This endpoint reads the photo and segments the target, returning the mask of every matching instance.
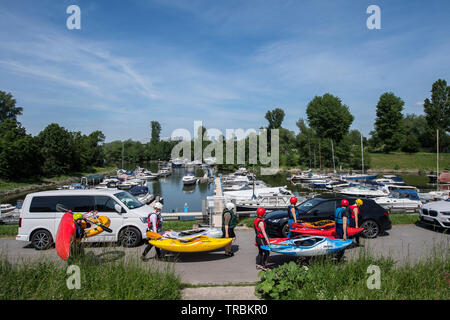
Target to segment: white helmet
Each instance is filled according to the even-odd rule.
[[[163,206],[160,202],[156,202],[154,205],[154,208],[157,209],[162,210]]]
[[[229,210],[235,209],[233,208],[235,207],[233,203],[230,202],[226,204],[226,208]]]

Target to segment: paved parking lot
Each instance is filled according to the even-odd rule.
[[[234,245],[235,254],[232,258],[224,256],[223,251],[218,251],[206,253],[187,253],[175,255],[168,253],[168,261],[157,261],[153,259],[154,249],[149,253],[147,261],[138,260],[145,247],[129,248],[107,245],[99,247],[86,247],[87,256],[94,259],[99,263],[104,263],[108,261],[129,260],[134,260],[151,268],[173,268],[179,274],[184,282],[195,284],[215,284],[246,283],[258,281],[255,259],[257,252],[254,242],[254,231],[250,229],[236,231],[237,239]],[[415,263],[430,256],[434,250],[449,251],[450,234],[440,231],[435,231],[431,228],[415,225],[394,225],[388,234],[374,239],[361,239],[363,247],[346,250],[345,255],[347,259],[352,259],[358,256],[361,250],[366,250],[375,256],[390,256],[400,265],[408,262]],[[64,265],[63,261],[58,258],[54,249],[43,251],[37,251],[26,243],[10,239],[0,239],[0,251],[7,256],[10,261],[15,263],[24,260],[46,258],[54,260]],[[272,253],[269,262],[275,265],[288,261],[292,258]]]

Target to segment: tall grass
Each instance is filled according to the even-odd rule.
[[[181,299],[181,281],[170,269],[162,270],[147,269],[136,261],[107,262],[103,263],[88,260],[77,263],[81,272],[81,289],[67,289],[67,280],[71,274],[66,274],[68,265],[57,262],[43,260],[38,262],[27,261],[20,263],[12,264],[2,255],[0,259],[0,300],[12,299],[17,300],[46,300],[50,299],[77,300],[127,300],[131,299],[144,300],[166,300]]]
[[[446,300],[450,299],[450,260],[447,254],[435,253],[430,259],[421,261],[417,264],[409,264],[399,267],[395,267],[395,262],[388,258],[375,258],[363,253],[357,259],[342,263],[337,263],[329,258],[311,260],[306,268],[301,269],[303,279],[308,280],[299,282],[278,298],[281,299],[306,299],[313,300],[322,299],[331,300],[335,299],[340,300],[352,299],[395,300],[432,299]],[[369,266],[376,266],[380,268],[380,289],[369,289],[367,282],[373,273],[368,271]],[[263,297],[270,298],[267,292]],[[255,290],[258,294],[258,285]]]

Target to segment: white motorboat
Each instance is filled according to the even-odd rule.
[[[425,193],[418,193],[420,198],[424,204],[425,203],[431,201],[448,200],[450,197],[450,191],[447,191],[444,190],[440,191],[432,191]]]
[[[372,198],[386,196],[387,193],[383,192],[382,190],[364,187],[365,186],[357,186],[355,187],[342,188],[337,192],[339,193],[346,196],[357,197],[363,197]]]
[[[326,180],[330,178],[328,175],[316,174],[310,172],[308,173],[303,173],[299,175],[291,175],[291,181],[306,183],[312,183],[313,181],[322,180]]]
[[[234,184],[232,185],[223,185],[222,188],[223,191],[237,191],[241,190],[250,189],[251,187],[247,184]]]
[[[8,213],[16,209],[16,207],[11,205],[12,204],[0,204],[0,213],[3,214]]]
[[[189,173],[184,176],[183,175],[182,181],[184,185],[192,185],[196,184],[197,180],[197,179],[193,174]]]
[[[204,158],[203,160],[205,164],[209,166],[213,166],[215,165],[217,160],[216,161],[216,157],[210,157],[208,158]]]
[[[293,196],[292,192],[285,186],[281,187],[257,188],[251,188],[247,190],[233,191],[229,191],[223,192],[224,198],[225,196],[226,201],[230,201],[247,200],[254,199],[261,195],[269,195],[267,194],[274,195],[286,195]]]
[[[143,204],[148,204],[152,202],[155,198],[154,195],[150,194],[149,190],[147,186],[133,186],[129,191],[129,193],[133,195],[137,200]]]
[[[403,185],[391,184],[385,184],[380,188],[385,194],[389,194],[393,192],[393,191],[402,190],[412,190],[416,192],[418,192],[418,190],[416,187],[412,186]]]
[[[421,208],[422,204],[419,198],[419,196],[415,191],[411,190],[399,190],[393,192],[386,197],[378,197],[373,200],[381,206],[386,209],[407,210],[416,210]]]
[[[158,172],[158,176],[162,177],[166,177],[170,175],[171,175],[171,170],[167,169],[160,169]]]
[[[376,173],[374,174],[353,174],[341,175],[341,177],[340,178],[344,180],[355,181],[373,180],[377,178],[378,174]]]
[[[274,210],[287,209],[290,204],[290,198],[294,195],[290,194],[275,194],[267,193],[269,194],[260,193],[256,199],[240,200],[235,200],[236,210],[239,211],[256,211],[259,207],[263,207],[267,210]],[[300,198],[299,201],[300,203],[307,199],[305,198]]]
[[[122,182],[122,181],[117,178],[104,178],[101,183],[94,187],[97,189],[113,189],[118,187],[116,186]]]

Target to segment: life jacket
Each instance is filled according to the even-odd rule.
[[[335,212],[335,220],[336,224],[343,224],[343,222],[342,213],[345,212],[346,208],[339,207],[341,208],[337,208]]]
[[[351,218],[354,219],[355,219],[355,215],[354,210],[356,207],[358,215],[359,213],[359,207],[356,205],[352,205],[350,206],[349,207],[349,208],[351,212]]]
[[[148,230],[151,231],[153,230],[153,227],[152,222],[150,218],[152,214],[155,214],[157,216],[156,227],[157,232],[160,232],[161,228],[162,230],[161,218],[161,214],[159,213],[153,212],[149,214],[148,219]]]
[[[264,236],[261,229],[258,226],[259,222],[261,222],[262,221],[264,225],[264,229],[266,228],[266,224],[264,220],[261,218],[255,218],[254,221],[254,227],[256,235],[256,237],[260,238],[264,238]]]
[[[288,207],[288,216],[290,220],[294,220],[294,216],[293,218],[291,210],[293,207],[295,210],[295,214],[297,219],[298,217],[298,207],[291,205],[289,206]]]
[[[230,227],[228,228],[235,228],[237,224],[237,218],[233,211],[232,210],[224,209],[223,213],[222,214],[222,227],[225,227],[225,217],[224,219],[225,213],[229,212],[231,216],[231,218],[228,226]]]

